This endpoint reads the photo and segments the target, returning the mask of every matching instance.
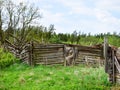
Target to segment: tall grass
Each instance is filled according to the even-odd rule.
[[[70,67],[56,66],[42,66],[42,65],[34,67],[34,68],[24,64],[14,64],[8,68],[2,69],[1,73],[0,74],[0,90],[109,90],[110,88],[109,83],[107,79],[107,74],[105,74],[104,69],[103,67],[96,68],[79,66]]]
[[[17,61],[17,60],[14,55],[6,51],[2,48],[0,48],[0,68],[3,68],[12,64],[16,61]]]

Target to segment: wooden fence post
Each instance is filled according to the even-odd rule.
[[[76,65],[75,64],[76,54],[75,49],[76,51],[75,46],[73,46],[73,55],[74,53],[73,57],[72,66]]]
[[[115,83],[115,58],[114,60],[115,55],[114,50],[113,51],[112,47],[108,46],[108,41],[106,37],[104,39],[104,51],[105,65],[105,72],[109,74],[109,82],[111,83]]]
[[[104,42],[103,51],[103,55],[105,59],[105,71],[107,74],[108,70],[108,60],[107,62],[108,58],[107,55],[108,57],[108,40],[105,36],[104,38]]]
[[[66,45],[63,45],[63,52],[64,56],[63,54],[64,58],[64,65],[65,67],[67,63],[66,58]]]
[[[28,62],[30,66],[34,66],[35,62],[34,63],[33,52],[33,42],[30,42],[29,49],[29,62]]]

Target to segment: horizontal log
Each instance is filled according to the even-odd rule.
[[[34,48],[32,49],[38,51],[39,50],[43,51],[50,50],[59,50],[60,51],[61,50],[62,52],[63,48]]]
[[[41,61],[37,62],[39,61],[35,62],[36,63],[47,63],[45,64],[52,63],[65,63],[63,61],[59,62],[39,62]]]
[[[64,44],[39,44],[33,43],[33,46],[64,46]]]
[[[48,65],[59,64],[64,64],[64,62],[57,62],[47,63],[43,62],[39,62],[35,64],[37,64]]]
[[[43,54],[33,54],[33,56],[38,57],[49,57],[49,56],[51,57],[54,56],[52,57],[56,56],[60,57],[61,55],[63,57],[64,56],[63,53],[45,53]]]
[[[64,48],[63,45],[34,45],[33,49],[34,48],[42,48],[40,49],[45,48],[50,48],[48,49],[53,48]]]
[[[62,51],[58,52],[60,51],[33,51],[34,54],[45,54],[49,53],[47,54],[54,53],[64,53]]]
[[[116,82],[118,84],[120,84],[120,73],[116,73],[118,74],[115,74]]]
[[[50,56],[63,56],[63,53],[44,53],[38,54],[40,53],[35,53],[32,55],[37,56],[47,56],[45,57]]]
[[[86,48],[78,48],[79,51],[91,51],[89,50],[98,51],[104,51],[100,49]]]
[[[32,57],[35,59],[60,59],[65,57]]]
[[[100,58],[97,57],[84,55],[80,55],[82,56],[77,57],[77,59],[81,59],[90,58],[95,59],[93,58],[98,59]]]
[[[80,51],[103,51],[99,49],[93,49],[89,48],[89,49],[84,48],[81,48],[77,50]]]
[[[102,55],[102,53],[93,53],[85,52],[87,53],[83,52],[79,52],[78,56],[79,55],[83,55],[88,56],[96,56],[101,57]]]
[[[89,50],[79,50],[79,52],[85,53],[89,53],[98,54],[102,54],[102,51]]]
[[[40,62],[53,61],[65,61],[63,60],[65,59],[61,58],[54,59],[56,58],[52,59],[34,59],[35,62],[39,61],[37,62],[41,61]]]
[[[58,57],[60,56],[48,56],[46,57],[34,57],[34,59],[54,59],[65,58],[62,56]]]
[[[92,49],[102,49],[102,47],[97,47],[85,46],[78,45],[77,48],[78,48],[82,49],[80,48]]]
[[[57,61],[55,62],[64,61],[64,59],[62,58],[58,58],[60,59],[34,59],[34,61],[47,62],[47,61],[50,62],[54,62]]]
[[[40,59],[36,58],[38,59],[34,59],[34,61],[44,61],[42,62],[47,61],[63,61],[65,59],[61,58],[52,58],[46,59],[38,58]]]

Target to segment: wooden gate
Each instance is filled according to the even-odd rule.
[[[109,81],[112,83],[120,83],[120,65],[119,60],[116,55],[116,53],[117,49],[109,45],[108,46],[108,41],[106,37],[104,39],[104,51],[105,65],[105,72],[109,74]]]

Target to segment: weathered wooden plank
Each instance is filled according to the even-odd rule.
[[[59,51],[54,52],[50,51],[44,52],[46,51],[42,52],[41,51],[37,52],[34,52],[34,54],[41,54],[39,55],[44,54],[53,54],[55,53],[58,54],[56,53],[60,54],[58,53],[63,54],[63,52],[57,52]]]
[[[76,48],[78,48],[78,50],[102,50],[102,48],[89,47],[84,46],[80,46]]]
[[[33,42],[34,46],[38,45],[39,46],[63,46],[65,44],[34,44]]]
[[[79,50],[77,51],[82,52],[93,53],[97,53],[101,54],[103,52],[100,50]]]
[[[63,45],[61,46],[62,45],[54,46],[49,45],[51,46],[47,45],[46,46],[44,45],[45,46],[40,45],[42,46],[37,45],[35,46],[34,47],[34,48],[39,49],[45,48],[49,49],[54,48],[63,48]]]
[[[60,59],[56,61],[55,61],[51,59],[52,60],[35,60],[36,64],[38,62],[44,62],[48,63],[55,62],[65,62],[61,59],[60,61]]]
[[[112,67],[113,71],[112,69],[113,73],[112,71],[113,75],[112,74],[113,77],[113,84],[115,81],[115,60],[114,56],[115,56],[114,50],[112,50]]]
[[[38,59],[45,58],[54,58],[55,59],[60,58],[64,58],[64,56],[60,55],[58,56],[39,56],[35,57],[34,55],[34,59]]]
[[[56,47],[58,48],[55,47],[51,48],[45,47],[47,48],[35,48],[35,47],[32,49],[37,50],[42,50],[40,51],[49,50],[63,50],[63,47],[61,48]]]
[[[90,48],[86,48],[82,47],[84,48],[81,47],[77,49],[80,51],[92,51],[90,50],[97,51],[101,51],[103,49],[96,49],[92,48],[88,47]]]
[[[35,63],[36,61],[40,62],[39,61],[45,62],[43,61],[63,61],[65,59],[61,58],[40,58],[38,59],[34,59]]]
[[[115,64],[118,71],[120,74],[120,65],[115,55],[114,60],[115,58]]]
[[[45,53],[41,52],[34,52],[34,55],[43,56],[45,56],[50,55],[48,56],[53,55],[63,55],[65,53],[61,52],[50,52],[52,53],[48,52],[43,52]]]
[[[47,62],[45,61],[50,62],[59,62],[64,61],[63,58],[57,58],[59,59],[54,60],[56,59],[37,59],[34,61],[40,62],[38,61],[43,62]]]
[[[63,48],[49,48],[51,49],[47,48],[38,48],[40,49],[33,48],[33,51],[63,51]]]
[[[81,52],[77,55],[79,56],[83,55],[84,56],[92,56],[101,57],[102,56],[101,53],[95,54],[97,53],[83,53]]]
[[[35,60],[36,63],[41,62],[51,63],[54,62],[65,62],[61,59],[60,61],[60,59],[55,61],[56,60],[50,59],[52,60]]]
[[[45,57],[47,56],[43,56],[41,57],[36,57],[33,59],[43,59],[41,58],[53,59],[64,58],[63,56],[49,56]]]
[[[47,62],[43,61],[45,62],[39,61],[40,62],[36,61],[36,63],[44,63],[48,64],[57,63],[64,63],[64,61],[58,61],[60,62],[54,61],[53,62],[45,61]]]
[[[116,83],[119,84],[120,84],[120,73],[116,73],[116,78],[115,76],[116,80]]]
[[[67,48],[69,45],[69,47],[73,47],[82,48],[88,48],[97,49],[101,49],[101,47],[89,46],[76,45],[70,44],[66,44]]]
[[[37,64],[46,65],[50,65],[59,64],[63,64],[63,62],[62,62],[50,63],[40,62],[42,63],[35,63]]]
[[[48,57],[50,58],[46,57],[38,57],[40,58],[36,57],[38,58],[34,58],[34,60],[56,60],[54,59],[59,60],[61,59],[62,60],[65,58],[59,57],[61,58],[57,57]]]
[[[52,56],[54,57],[55,56],[63,56],[63,53],[51,53],[47,54],[49,53],[42,54],[38,54],[34,53],[33,55],[37,57],[41,57],[46,56],[46,57],[49,56],[53,57]]]

